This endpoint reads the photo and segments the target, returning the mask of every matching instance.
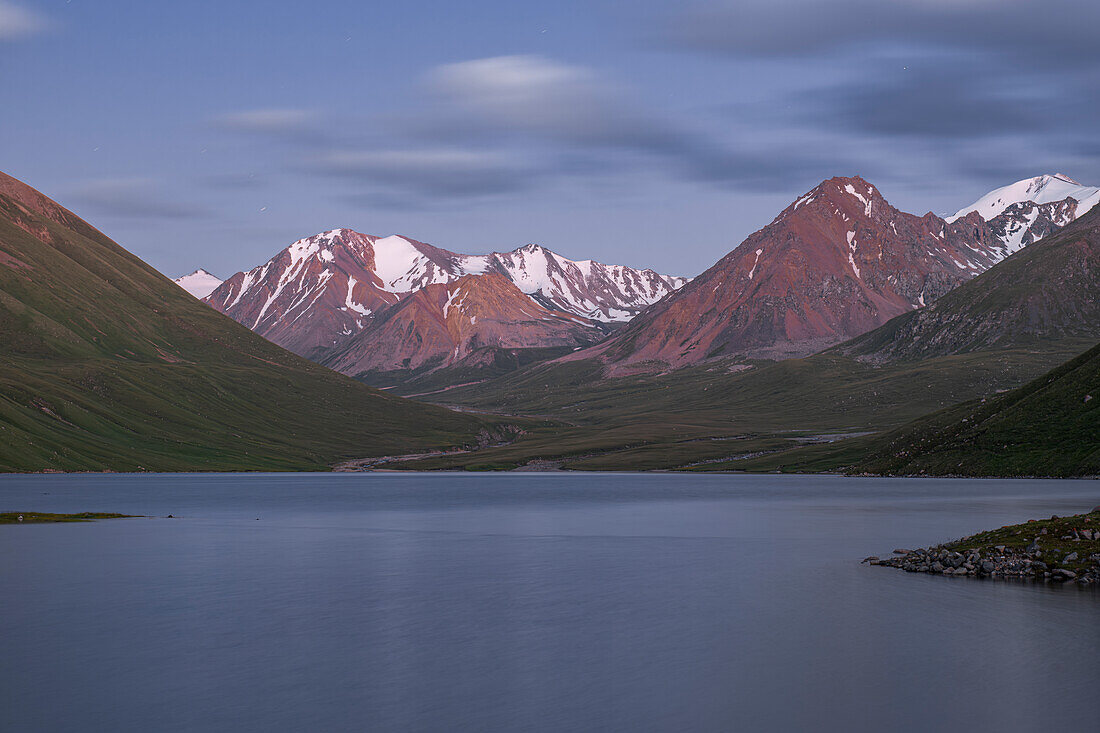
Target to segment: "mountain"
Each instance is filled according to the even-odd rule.
[[[637,269],[621,265],[608,265],[590,260],[572,261],[536,244],[529,244],[511,252],[467,257],[466,267],[471,273],[478,270],[474,263],[484,263],[482,272],[498,272],[506,276],[524,293],[546,307],[608,323],[629,321],[640,312],[687,282],[687,278],[660,274],[650,269]]]
[[[1100,187],[1085,186],[1063,174],[1047,174],[1028,179],[1024,179],[989,192],[970,205],[962,208],[952,216],[946,219],[949,223],[957,220],[972,212],[977,212],[983,220],[989,221],[1001,214],[1014,204],[1031,203],[1040,205],[1063,202],[1071,198],[1076,203],[1074,217],[1082,216],[1100,201]]]
[[[931,302],[1005,257],[1004,244],[976,213],[950,223],[930,213],[920,217],[894,209],[865,179],[855,177],[829,179],[797,199],[767,226],[753,234],[711,268],[627,324],[610,340],[563,359],[574,360],[597,357],[619,373],[633,364],[653,361],[677,368],[718,356],[785,357],[808,354],[879,326],[895,316]]]
[[[1100,208],[1095,208],[1056,233],[1024,249],[988,271],[922,309],[901,316],[841,347],[845,353],[871,362],[908,361],[983,350],[1023,347],[1049,349],[1067,344],[1076,352],[1081,344],[1100,340],[1100,221]]]
[[[224,281],[205,270],[200,268],[187,275],[182,276],[174,279],[174,282],[195,297],[201,299],[206,297],[218,287]]]
[[[518,351],[534,349],[556,349],[566,351],[589,345],[603,337],[603,332],[593,326],[592,322],[572,314],[548,309],[531,300],[506,277],[498,272],[489,272],[483,275],[467,275],[451,282],[430,284],[412,293],[397,303],[379,311],[371,321],[341,349],[325,360],[326,365],[352,376],[403,370],[423,372],[458,366],[469,367],[490,366],[502,359],[520,359]]]
[[[570,260],[537,245],[528,245],[512,252],[465,256],[400,236],[378,237],[338,228],[295,242],[263,265],[230,277],[206,299],[209,304],[274,342],[308,358],[323,360],[363,330],[380,310],[429,285],[453,282],[468,275],[503,274],[532,300],[544,307],[604,322],[625,321],[684,283],[685,279],[622,266]]]
[[[500,423],[390,396],[289,353],[204,305],[71,212],[21,182],[0,173],[0,387],[0,470],[223,470],[322,469],[340,459],[405,453],[464,445],[475,445],[502,434]]]
[[[1100,345],[1053,371],[1011,392],[959,405],[910,423],[887,436],[872,456],[857,464],[852,470],[891,474],[971,475],[982,476],[1100,476]]]

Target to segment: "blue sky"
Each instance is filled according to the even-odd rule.
[[[510,2],[189,1],[185,3],[111,0],[0,0],[0,82],[5,90],[0,167],[68,206],[168,275],[203,267],[223,276],[255,265],[299,237],[340,226],[380,235],[399,233],[453,250],[474,253],[540,243],[571,257],[621,262],[692,276],[710,265],[800,194],[831,175],[863,175],[903,210],[951,212],[993,187],[1043,172],[1064,172],[1088,184],[1100,182],[1100,142],[1095,135],[1100,79],[1099,8],[1072,0],[879,0],[692,2],[653,0],[534,3]]]

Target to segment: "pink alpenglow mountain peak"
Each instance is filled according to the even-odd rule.
[[[219,278],[205,270],[200,268],[189,274],[174,279],[173,281],[196,298],[203,299],[224,282]]]
[[[573,261],[532,243],[511,252],[480,255],[459,254],[402,236],[377,237],[345,228],[328,231],[295,242],[262,265],[230,277],[204,300],[272,341],[309,358],[322,359],[366,328],[379,311],[428,286],[449,283],[470,275],[501,274],[527,298],[547,310],[575,315],[592,324],[627,320],[685,283],[687,279],[619,265],[608,265],[588,260]]]

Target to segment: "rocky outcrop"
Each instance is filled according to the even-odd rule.
[[[1089,514],[1063,518],[1052,516],[1050,520],[1034,521],[972,536],[953,542],[915,550],[901,549],[894,550],[893,556],[882,559],[876,556],[866,558],[861,562],[871,565],[891,567],[911,572],[956,576],[1038,580],[1060,583],[1072,581],[1080,585],[1100,584],[1100,510]]]

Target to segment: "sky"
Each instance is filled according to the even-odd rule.
[[[1073,0],[722,0],[558,0],[552,3],[505,1],[235,0],[0,0],[0,79],[6,98],[0,118],[0,169],[48,194],[171,277],[202,267],[223,277],[261,263],[296,239],[341,226],[376,235],[401,234],[461,253],[504,252],[534,241],[569,257],[643,266],[682,276],[700,273],[824,177],[861,174],[904,211],[951,213],[993,188],[1038,174],[1061,172],[1093,186],[1100,182],[1100,138],[1094,133],[1100,107],[1100,4]]]

